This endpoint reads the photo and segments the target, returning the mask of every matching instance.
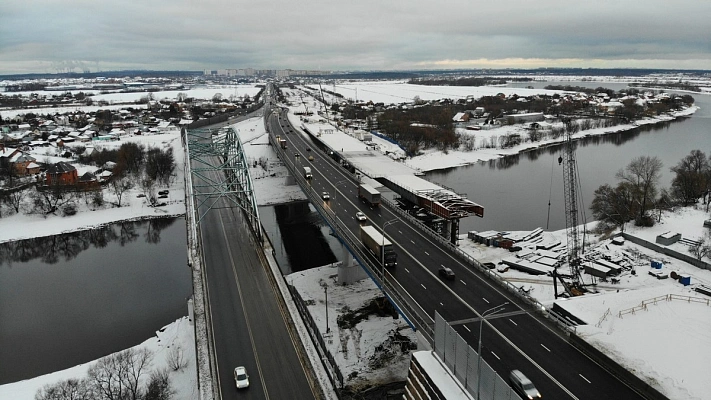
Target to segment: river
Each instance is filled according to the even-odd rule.
[[[563,150],[562,146],[558,145],[474,165],[427,173],[425,178],[466,194],[468,198],[484,206],[484,218],[469,217],[462,220],[459,232],[494,230],[530,230],[540,227],[555,230],[565,228],[562,167],[557,160]],[[663,163],[660,187],[669,188],[673,175],[669,169],[696,148],[708,154],[711,150],[711,96],[699,94],[692,94],[700,109],[690,117],[624,132],[576,141],[576,151],[582,198],[586,207],[586,219],[593,220],[588,209],[595,190],[602,184],[617,184],[615,174],[634,158],[640,156],[658,156]],[[606,87],[616,90],[626,87],[626,84],[612,84],[600,82],[533,82],[513,85],[519,87],[531,86],[540,87],[551,84],[566,84],[591,87]],[[548,218],[549,200],[551,204]]]
[[[158,329],[187,314],[187,300],[192,294],[191,272],[187,265],[185,218],[167,218],[145,221],[118,223],[85,231],[0,244],[0,384],[26,379],[81,364],[136,345],[153,336]]]

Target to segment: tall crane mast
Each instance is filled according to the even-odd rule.
[[[560,156],[558,160],[563,166],[564,190],[565,213],[566,219],[567,253],[567,259],[570,270],[570,276],[572,281],[570,285],[563,284],[567,292],[572,295],[577,295],[582,294],[582,284],[580,270],[581,263],[580,254],[578,223],[578,196],[577,192],[578,186],[578,176],[577,165],[574,146],[571,137],[570,130],[567,130],[564,149],[564,154]]]

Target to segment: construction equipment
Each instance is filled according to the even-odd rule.
[[[572,296],[582,295],[585,291],[582,285],[580,269],[581,265],[578,226],[578,176],[577,165],[574,146],[571,138],[570,129],[566,129],[566,137],[564,149],[564,154],[558,158],[559,165],[563,165],[565,211],[566,221],[567,251],[567,260],[570,271],[570,283],[566,283],[555,269],[553,273],[554,281],[558,278],[568,294]],[[557,284],[554,287],[556,299],[558,297]],[[572,123],[569,119],[566,124]]]

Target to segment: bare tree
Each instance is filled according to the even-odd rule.
[[[173,347],[168,355],[168,364],[170,368],[174,371],[178,371],[183,368],[187,367],[188,363],[184,356],[184,351],[181,346],[178,345]]]
[[[699,260],[705,257],[707,258],[711,258],[711,231],[706,231],[706,233],[702,239],[698,241],[694,244],[690,245],[688,249],[691,254]]]
[[[652,204],[656,196],[657,185],[660,178],[660,172],[663,165],[659,157],[641,156],[634,159],[628,164],[624,170],[620,170],[616,175],[617,178],[630,184],[633,190],[635,199],[639,204],[639,209],[638,222],[642,221],[647,211],[647,207]]]
[[[132,348],[108,356],[101,359],[88,370],[88,378],[95,392],[99,398],[107,400],[140,400],[143,395],[143,391],[139,386],[139,382],[141,378],[147,371],[151,363],[153,354],[148,349],[135,350]]]
[[[671,184],[673,194],[685,205],[690,205],[695,203],[700,197],[704,196],[708,186],[707,177],[710,166],[705,154],[699,150],[693,150],[690,154],[686,156],[675,166],[670,168],[675,174]]]
[[[34,209],[43,213],[46,214],[54,213],[58,208],[74,202],[75,196],[74,187],[72,186],[55,183],[42,188],[43,189],[38,188],[30,195],[33,203]]]
[[[112,177],[109,182],[109,186],[111,190],[118,200],[114,203],[117,207],[121,207],[124,194],[133,187],[133,183],[129,176],[122,175]]]
[[[96,398],[87,380],[69,379],[55,383],[46,385],[37,391],[35,395],[35,400],[92,400]]]
[[[629,184],[622,182],[614,189],[610,186],[606,184],[601,186],[595,190],[593,200],[590,207],[594,217],[600,221],[610,223],[619,226],[623,229],[626,222],[632,219],[635,211],[633,198]]]
[[[171,389],[169,374],[167,370],[160,370],[152,373],[147,388],[144,398],[144,400],[170,400],[175,392]]]
[[[146,175],[155,181],[167,186],[176,167],[175,163],[172,148],[164,150],[157,148],[152,148],[148,150],[146,160]]]

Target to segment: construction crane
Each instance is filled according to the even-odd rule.
[[[324,96],[322,86],[321,88],[321,84],[319,81],[319,86],[322,103],[324,107],[327,123],[329,120],[328,109],[327,105],[328,105]]]
[[[556,278],[560,281],[568,294],[572,296],[580,295],[584,293],[580,270],[581,264],[578,225],[578,177],[577,164],[575,154],[575,150],[570,133],[570,129],[566,129],[566,137],[564,149],[564,154],[558,158],[559,165],[563,165],[564,191],[565,212],[566,220],[567,252],[567,260],[570,271],[570,278],[571,282],[566,283],[558,273],[556,268],[553,272],[554,280],[555,297],[558,297]],[[565,122],[570,125],[570,120]]]

